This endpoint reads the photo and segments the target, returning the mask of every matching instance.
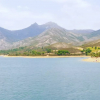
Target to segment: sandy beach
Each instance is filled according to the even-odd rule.
[[[88,57],[86,56],[10,56],[6,55],[2,55],[0,56],[7,57],[16,57],[29,58],[62,58],[75,57]]]
[[[84,57],[82,58],[87,57],[87,59],[83,59],[83,61],[90,62],[100,62],[100,56],[99,58],[87,56],[12,56],[4,55],[0,55],[0,56],[5,57],[15,57],[28,58],[66,58],[77,57],[75,58],[80,57]]]
[[[83,61],[92,62],[100,62],[100,56],[99,58],[93,57],[89,57],[91,58],[83,59]]]

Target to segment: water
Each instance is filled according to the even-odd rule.
[[[82,61],[83,58],[37,58],[36,59],[32,58],[6,58],[0,57],[0,100],[100,100],[100,63],[94,63],[86,62]]]

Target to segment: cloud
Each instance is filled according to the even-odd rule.
[[[51,20],[52,20],[53,17],[52,14],[48,13],[44,13],[40,14],[27,10],[26,11],[27,7],[25,10],[25,7],[23,7],[19,6],[18,8],[22,10],[18,11],[20,10],[10,9],[4,10],[7,8],[2,9],[0,13],[1,17],[0,15],[0,23],[1,21],[0,26],[2,27],[13,30],[21,29],[27,27],[35,22],[42,24],[40,23],[44,23],[44,19],[46,23],[48,21]]]
[[[22,0],[18,0],[22,2],[19,3],[21,4],[17,3],[17,0],[13,1],[14,0],[10,0],[11,4],[10,2],[7,6],[7,2],[0,3],[0,26],[5,28],[14,30],[15,29],[19,29],[24,28],[35,22],[41,24],[45,23],[49,21],[53,21],[57,23],[63,27],[64,27],[67,29],[83,29],[87,28],[95,29],[99,29],[100,24],[100,7],[97,5],[92,4],[94,3],[89,2],[89,0],[47,0],[29,0],[25,0],[25,2]],[[3,1],[5,0],[0,0]],[[22,3],[24,2],[24,4]]]
[[[7,11],[9,10],[1,5],[0,6],[0,13],[4,13],[9,12]]]
[[[88,6],[89,4],[89,3],[83,0],[49,0],[47,1],[52,1],[60,3],[65,3],[70,5],[77,4],[83,6]]]
[[[80,16],[80,14],[84,13],[85,12],[86,12],[91,9],[91,5],[86,2],[85,2],[81,0],[75,0],[77,1],[72,0],[68,1],[70,0],[67,0],[66,3],[65,2],[61,9],[62,11],[63,12],[69,14],[67,15],[72,15],[76,16],[78,13],[79,15],[77,16]]]
[[[91,29],[90,28],[94,29],[98,29],[99,27],[99,26],[97,27],[96,23],[100,23],[100,7],[95,6],[88,2],[86,2],[82,0],[66,0],[66,2],[62,5],[61,9],[62,15],[63,24],[62,22],[59,22],[63,25],[62,26],[68,29],[76,28],[77,29],[89,29],[87,28]]]
[[[29,7],[27,6],[19,6],[21,5],[17,6],[18,9],[23,10],[29,10]]]

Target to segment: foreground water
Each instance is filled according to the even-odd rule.
[[[82,60],[83,58],[37,58],[36,59],[32,58],[6,58],[0,57],[0,100],[100,100],[100,63],[96,63],[84,62]]]

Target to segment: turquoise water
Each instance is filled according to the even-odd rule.
[[[100,63],[94,63],[86,62],[82,61],[83,58],[37,58],[36,59],[32,58],[6,58],[0,57],[0,100],[100,100]]]

